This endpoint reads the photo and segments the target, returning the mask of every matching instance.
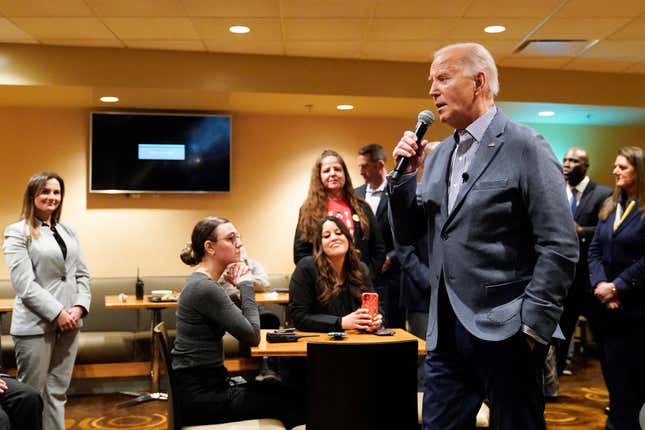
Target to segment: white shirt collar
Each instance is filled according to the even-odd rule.
[[[590,180],[588,176],[584,176],[586,177],[578,183],[575,187],[571,187],[568,183],[566,187],[566,191],[567,199],[571,201],[572,192],[572,188],[575,188],[578,192],[576,196],[577,203],[578,202],[580,202],[580,199],[586,188],[590,182]]]
[[[370,183],[367,183],[366,189],[366,193],[374,193],[383,192],[387,183],[387,182],[385,179],[381,184],[380,186],[375,189],[373,189]]]
[[[590,180],[588,176],[585,176],[575,187],[571,187],[569,188],[574,188],[578,191],[578,195],[582,195],[588,184],[589,184]]]

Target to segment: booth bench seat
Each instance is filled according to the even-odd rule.
[[[81,333],[73,378],[135,376],[148,375],[150,368],[151,340],[151,312],[146,309],[105,309],[105,295],[135,294],[136,277],[114,277],[110,278],[91,278],[92,298],[90,312],[85,319]],[[242,346],[231,336],[226,334],[224,338],[225,363],[231,372],[246,370],[254,366],[255,361],[248,359],[248,348]],[[14,344],[10,333],[11,312],[2,315],[1,334],[1,353],[2,367],[10,373],[15,367]],[[187,276],[152,276],[143,278],[146,294],[153,290],[181,290]],[[162,319],[168,328],[170,336],[174,339],[175,327],[175,307],[162,310]],[[282,274],[272,274],[270,278],[272,288],[288,288],[289,276]],[[0,298],[13,298],[15,294],[10,281],[0,279]]]

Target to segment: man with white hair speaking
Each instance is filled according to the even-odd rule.
[[[577,237],[566,197],[561,167],[548,143],[535,131],[511,120],[494,105],[494,97],[499,89],[496,66],[490,53],[482,45],[469,43],[448,46],[436,52],[430,71],[430,95],[434,101],[440,120],[456,130],[425,160],[423,177],[418,187],[415,178],[421,152],[427,141],[418,142],[414,132],[406,131],[393,151],[394,158],[405,157],[409,160],[405,174],[389,183],[392,226],[398,243],[410,244],[426,232],[429,238],[429,260],[431,294],[426,342],[428,353],[426,357],[423,417],[423,430],[457,430],[474,428],[477,412],[483,399],[490,400],[491,428],[506,430],[545,430],[542,372],[546,352],[562,312],[562,303],[572,280],[578,255]]]

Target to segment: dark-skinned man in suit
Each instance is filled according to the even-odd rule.
[[[577,264],[575,277],[564,304],[564,308],[560,323],[565,340],[556,343],[558,373],[562,373],[566,367],[569,347],[579,316],[583,314],[589,323],[594,336],[602,336],[602,330],[597,316],[599,305],[593,294],[589,279],[587,256],[589,245],[593,237],[598,221],[598,214],[604,202],[612,193],[612,189],[589,180],[587,173],[590,164],[588,153],[584,148],[572,147],[566,153],[563,158],[563,174],[567,184],[566,189],[567,195],[574,220],[579,243],[579,260]]]

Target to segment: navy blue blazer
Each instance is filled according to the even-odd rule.
[[[588,260],[591,284],[594,288],[600,281],[613,282],[618,290],[618,296],[622,303],[622,308],[609,313],[624,323],[637,322],[645,323],[645,220],[636,206],[623,221],[615,232],[613,228],[616,211],[612,212],[607,219],[598,223],[595,234],[589,248]]]
[[[388,202],[387,189],[383,194],[379,202],[375,215],[376,220],[379,226],[382,238],[384,242],[386,253],[391,259],[393,254],[394,244],[390,225],[388,217]],[[356,194],[364,200],[366,197],[366,193],[367,185],[363,184],[355,189]]]
[[[605,186],[593,182],[589,182],[581,197],[573,220],[582,227],[584,234],[579,239],[579,247],[580,256],[576,268],[575,278],[571,288],[581,291],[585,291],[589,290],[589,278],[587,257],[589,245],[594,235],[598,219],[598,214],[606,199],[611,196],[612,190]]]
[[[418,187],[414,175],[406,175],[399,182],[390,184],[390,214],[397,244],[411,244],[424,234],[428,234],[431,296],[426,344],[428,350],[434,350],[437,341],[438,297],[439,281],[443,272],[448,298],[457,317],[470,333],[483,340],[498,341],[511,337],[524,326],[531,328],[541,339],[549,340],[555,332],[562,312],[562,303],[572,281],[578,256],[578,242],[566,195],[561,167],[548,143],[534,130],[511,120],[499,110],[483,136],[476,154],[468,170],[469,178],[460,189],[453,210],[448,214],[447,194],[450,160],[455,144],[453,135],[446,139],[426,158],[423,178]]]
[[[426,253],[428,248],[427,236],[425,236],[414,246],[400,246],[395,248],[395,260],[399,265],[401,273],[400,280],[400,305],[407,310],[413,312],[420,312],[427,313],[429,308],[430,296],[430,279],[431,275],[428,266],[428,257]]]

